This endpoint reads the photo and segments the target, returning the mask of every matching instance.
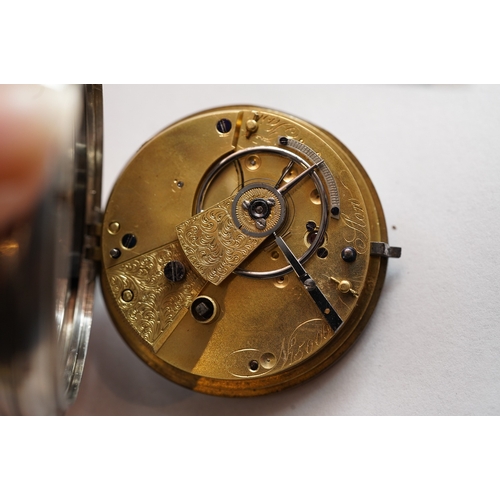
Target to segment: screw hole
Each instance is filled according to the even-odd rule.
[[[308,233],[306,238],[309,245],[312,245],[314,242],[318,234],[318,231],[313,231]],[[323,245],[325,241],[323,237],[320,243],[320,245]]]
[[[249,363],[249,370],[253,372],[255,372],[258,370],[259,366],[259,364],[257,360],[251,360]]]

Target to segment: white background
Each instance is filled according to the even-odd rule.
[[[340,362],[314,380],[281,393],[250,399],[227,399],[198,394],[167,381],[147,367],[124,343],[108,316],[98,290],[89,350],[79,398],[68,414],[77,415],[208,415],[273,414],[324,415],[494,415],[500,414],[499,257],[500,135],[500,86],[339,86],[283,85],[259,86],[167,86],[104,86],[104,171],[103,206],[121,169],[144,142],[167,125],[190,114],[216,106],[235,104],[253,104],[278,109],[305,119],[333,133],[356,155],[371,177],[383,204],[391,244],[404,248],[401,260],[391,259],[382,297],[360,340]]]

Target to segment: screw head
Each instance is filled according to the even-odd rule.
[[[306,224],[306,230],[309,232],[311,232],[315,230],[316,228],[316,223],[313,221],[308,221]]]
[[[231,121],[225,118],[223,118],[217,122],[216,128],[219,133],[221,134],[225,134],[229,133],[232,127],[232,125]]]
[[[329,252],[328,251],[325,247],[320,247],[317,251],[317,256],[320,258],[325,259],[328,255]]]
[[[270,208],[266,200],[260,198],[256,198],[250,202],[249,211],[250,216],[255,219],[260,219],[269,217],[270,212]]]
[[[132,300],[134,297],[133,291],[129,289],[125,289],[122,293],[121,296],[123,301],[128,302],[132,301]]]
[[[121,256],[121,252],[118,248],[114,248],[110,250],[110,254],[111,258],[116,259],[120,257]]]
[[[124,248],[130,249],[134,247],[137,243],[137,238],[134,234],[130,233],[128,233],[123,236],[122,240],[122,244]]]
[[[316,284],[314,280],[310,278],[309,278],[305,280],[304,283],[305,288],[309,291],[314,291],[312,290],[316,289]]]
[[[340,212],[340,209],[337,207],[332,207],[331,212],[332,215],[334,216],[338,216]]]
[[[350,263],[355,261],[357,257],[357,251],[352,247],[345,247],[341,252],[341,256],[344,261]]]
[[[283,136],[279,138],[279,143],[284,146],[288,145],[288,138]]]
[[[262,230],[266,228],[266,221],[264,218],[260,218],[260,219],[255,220],[255,224],[256,228]]]
[[[185,279],[186,273],[185,267],[182,262],[173,260],[167,263],[164,269],[164,273],[166,278],[171,282],[179,282]]]

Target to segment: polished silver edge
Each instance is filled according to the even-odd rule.
[[[88,347],[92,318],[97,263],[93,260],[94,250],[99,244],[99,233],[96,229],[101,223],[102,156],[103,150],[103,106],[101,85],[90,84],[82,86],[83,103],[82,121],[77,139],[77,151],[79,166],[84,171],[85,185],[83,195],[85,207],[75,207],[75,215],[78,219],[75,223],[75,241],[78,245],[75,252],[79,259],[78,274],[70,291],[67,310],[64,321],[63,346],[60,354],[62,372],[59,377],[62,381],[60,407],[63,412],[76,400],[80,386]]]
[[[96,269],[96,262],[90,257],[99,243],[97,227],[100,221],[103,119],[101,85],[86,85],[79,88],[82,93],[83,110],[75,131],[74,161],[79,161],[76,167],[74,206],[76,224],[62,226],[71,232],[71,275],[61,324],[55,319],[56,303],[55,285],[56,245],[61,244],[55,237],[61,229],[58,213],[59,194],[56,176],[32,214],[15,225],[6,236],[19,244],[19,251],[10,259],[0,259],[0,415],[51,415],[64,413],[77,396],[87,350],[90,330]],[[62,150],[58,172],[68,172],[68,152]]]

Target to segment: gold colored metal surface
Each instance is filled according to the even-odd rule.
[[[194,216],[177,226],[176,230],[178,238],[184,253],[198,273],[206,280],[216,285],[220,283],[263,242],[263,239],[247,236],[235,225],[231,216],[231,208],[235,197],[230,197],[225,200]]]
[[[205,281],[195,273],[190,271],[189,264],[182,251],[179,242],[175,241],[158,249],[128,260],[109,269],[108,276],[109,284],[115,300],[128,324],[133,328],[137,335],[149,344],[156,351],[161,347],[171,332],[173,327],[187,311],[189,306],[205,285]],[[173,260],[182,261],[188,270],[185,280],[181,283],[171,283],[165,278],[164,271],[165,264]]]
[[[338,285],[338,289],[343,293],[350,293],[356,297],[358,296],[358,293],[354,290],[352,288],[350,281],[346,280],[342,280],[340,281],[333,277],[329,278]]]
[[[104,217],[102,237],[102,286],[105,299],[118,330],[136,353],[155,370],[176,382],[204,393],[231,396],[248,396],[273,392],[308,379],[331,365],[354,343],[375,307],[384,279],[388,259],[370,255],[370,242],[387,242],[387,233],[381,205],[367,174],[351,153],[332,135],[304,121],[279,112],[247,106],[236,106],[205,111],[172,125],[147,142],[132,159],[114,186]],[[326,321],[310,287],[318,289],[343,322],[335,333]],[[275,234],[282,238],[313,282],[299,279],[275,241]],[[346,246],[355,250],[355,260],[347,261],[341,255]],[[286,146],[286,138],[293,139],[306,146],[302,150]],[[169,262],[180,273],[168,279],[165,269]],[[126,234],[135,236],[134,245],[124,244]]]

